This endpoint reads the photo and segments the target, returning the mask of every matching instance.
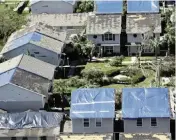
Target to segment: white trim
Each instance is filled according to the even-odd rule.
[[[79,105],[90,104],[94,104],[98,103],[96,104],[101,103],[115,103],[115,101],[100,101],[98,102],[92,102],[88,103],[90,102],[86,103],[72,103],[72,105]]]
[[[158,126],[157,123],[158,125],[157,121],[158,122],[156,117],[155,117],[152,119],[156,119],[156,126],[152,126],[152,120],[151,122],[152,118],[151,118],[150,119],[150,126],[153,127],[157,127]]]
[[[83,127],[86,128],[90,128],[90,118],[83,118]],[[89,126],[87,127],[84,126],[84,119],[88,119],[89,120],[88,123],[89,121]]]
[[[95,118],[95,125],[96,128],[101,128],[102,127],[102,118]],[[97,119],[100,119],[101,125],[101,126],[97,126],[96,124],[97,120],[96,122]]]
[[[72,113],[76,114],[85,113],[95,113],[95,111],[73,111]]]

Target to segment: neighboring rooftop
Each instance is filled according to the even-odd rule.
[[[137,0],[139,1],[135,0],[127,0],[127,13],[136,13],[134,14],[139,13],[159,13],[159,0],[139,0],[141,1]]]
[[[71,97],[71,105],[70,116],[72,119],[77,118],[114,118],[115,116],[115,89],[111,88],[81,88],[83,89],[78,89],[72,92]]]
[[[51,80],[53,79],[53,77],[55,70],[55,66],[45,62],[37,59],[33,57],[31,57],[23,54],[21,55],[20,55],[11,59],[0,64],[0,74],[15,68],[18,68],[32,73],[45,78]]]
[[[161,33],[161,15],[159,14],[137,14],[133,15],[131,14],[127,14],[126,23],[126,32],[129,34],[140,33],[144,33],[150,30],[152,26],[153,28],[154,26],[154,33]]]
[[[171,115],[169,101],[170,103],[168,89],[166,88],[125,88],[123,89],[122,98],[122,118],[126,119],[141,118],[161,117],[166,117],[170,118]]]
[[[128,133],[130,134],[126,133],[120,133],[119,138],[119,140],[171,140],[171,134],[170,133],[166,133],[154,134],[150,134],[144,133],[146,134],[138,133],[134,134]]]
[[[41,47],[48,50],[59,54],[60,52],[61,54],[64,43],[55,39],[49,37],[36,32],[30,32],[32,33],[28,33],[16,39],[11,41],[11,42],[8,41],[5,45],[1,52],[1,54],[3,54],[15,49],[17,49],[17,48],[27,44],[30,43],[36,45],[37,47]]]
[[[89,16],[88,18],[86,30],[86,34],[103,34],[107,32],[109,32],[113,34],[120,34],[121,32],[121,15],[91,15],[93,16]]]
[[[85,26],[89,13],[75,13],[71,14],[47,14],[31,15],[29,17],[29,24],[33,24],[32,25],[36,23],[41,22],[50,26],[57,27],[62,26],[66,27],[64,26]]]
[[[123,11],[123,0],[119,0],[115,1],[114,0],[110,1],[105,1],[95,0],[95,12],[98,14],[109,14],[118,13],[122,13]]]

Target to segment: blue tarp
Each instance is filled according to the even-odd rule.
[[[131,0],[127,0],[127,13],[159,13],[159,0],[133,0],[135,1]]]
[[[169,97],[167,88],[125,88],[123,89],[122,104],[122,116],[124,119],[127,118],[132,118],[130,119],[138,118],[142,118],[161,117],[170,117],[170,116]]]
[[[25,34],[24,36],[20,37],[19,38],[14,40],[7,44],[9,45],[5,46],[8,47],[8,51],[15,49],[24,45],[30,42],[30,41],[34,41],[37,42],[35,41],[40,42],[41,41],[42,35],[38,33],[34,32],[30,32],[32,33]]]
[[[115,89],[109,88],[81,88],[83,89],[79,89],[72,92],[71,97],[71,107],[70,116],[72,119],[77,118],[114,118],[115,116]]]
[[[13,69],[8,71],[7,71],[3,73],[0,73],[0,87],[5,85],[9,83],[15,71],[15,69]]]
[[[95,4],[96,2],[96,13],[108,13],[106,14],[111,13],[122,13],[123,11],[123,0],[119,0],[115,1],[116,0],[110,1],[106,0],[105,2],[105,0],[101,0],[100,2],[100,0],[96,0]]]

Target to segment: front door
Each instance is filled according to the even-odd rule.
[[[107,56],[112,56],[113,54],[113,46],[104,46],[104,55]]]

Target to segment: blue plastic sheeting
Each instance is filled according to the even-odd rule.
[[[125,88],[123,89],[122,106],[122,117],[125,118],[142,118],[161,117],[170,117],[170,116],[169,97],[167,88]]]
[[[9,83],[15,71],[15,69],[13,69],[6,72],[2,73],[0,73],[0,87],[5,85]]]
[[[72,119],[77,118],[114,118],[115,116],[115,89],[109,88],[91,88],[93,89],[87,88],[82,88],[84,89],[79,89],[72,92],[71,97],[71,107],[70,116]]]
[[[15,40],[11,41],[9,45],[7,46],[9,51],[15,49],[24,45],[30,42],[31,41],[40,42],[40,41],[42,37],[42,35],[35,32],[31,32],[33,33],[29,33]]]
[[[127,13],[159,13],[159,0],[137,0],[133,1],[131,0],[127,0]]]
[[[123,1],[121,0],[116,0],[118,1],[113,0],[115,1],[108,1],[102,0],[104,1],[97,0],[96,3],[96,13],[122,13],[123,11]]]

